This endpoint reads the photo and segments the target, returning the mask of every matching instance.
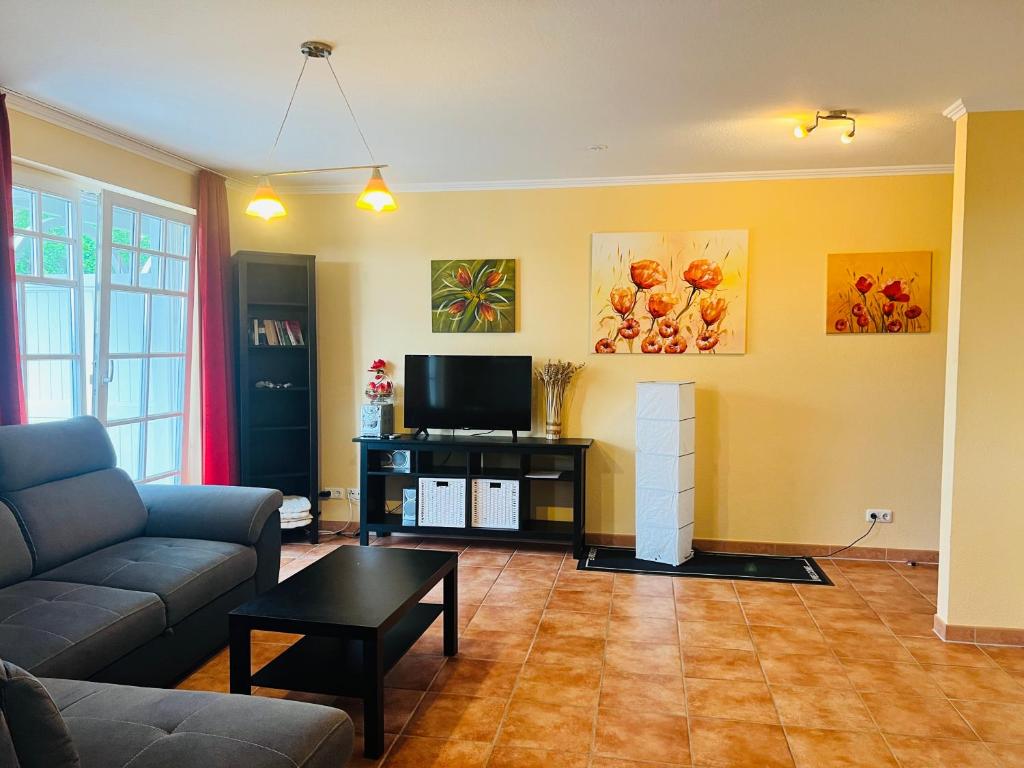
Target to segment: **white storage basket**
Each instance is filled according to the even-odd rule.
[[[418,523],[422,526],[465,528],[465,505],[466,483],[465,478],[420,478],[418,482]]]
[[[473,479],[472,484],[472,527],[492,529],[519,530],[519,480]]]

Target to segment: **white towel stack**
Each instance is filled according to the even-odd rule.
[[[311,506],[309,499],[301,496],[285,496],[280,511],[282,529],[289,529],[302,527],[307,525],[312,521]]]

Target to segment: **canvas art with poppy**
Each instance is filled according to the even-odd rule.
[[[746,230],[698,231],[594,234],[592,239],[591,352],[601,354],[741,354],[745,352],[748,234]]]
[[[830,254],[828,258],[826,331],[830,334],[903,333],[925,333],[930,332],[931,252],[904,252]]]
[[[436,333],[510,333],[515,331],[515,259],[460,261],[435,260],[431,262],[432,331]]]

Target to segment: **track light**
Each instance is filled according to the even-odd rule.
[[[854,139],[856,131],[856,120],[848,114],[847,110],[829,110],[824,112],[820,111],[816,111],[814,123],[808,126],[800,125],[795,126],[793,130],[794,138],[801,139],[805,138],[818,127],[821,121],[846,121],[850,123],[850,128],[842,133],[840,137],[840,141],[845,144],[851,144]]]

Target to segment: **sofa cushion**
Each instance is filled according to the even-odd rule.
[[[147,521],[147,513],[135,486],[126,473],[119,469],[105,469],[74,477],[62,479],[15,491],[0,492],[0,499],[12,509],[25,533],[34,562],[34,573],[41,573],[106,546],[141,535]]]
[[[0,660],[0,733],[0,738],[8,743],[0,746],[0,765],[24,768],[79,768],[80,762],[72,738],[58,709],[45,688],[36,678],[9,662]]]
[[[87,416],[72,419],[39,424],[4,426],[0,427],[0,492],[19,490],[116,466],[116,454],[105,429],[97,419]]]
[[[0,502],[0,587],[26,579],[32,574],[32,559],[17,519],[6,505]]]
[[[41,579],[89,584],[156,593],[166,606],[167,625],[172,626],[195,611],[253,576],[256,570],[257,558],[254,548],[231,543],[201,540],[154,537],[139,537],[113,545],[87,555],[37,577]]]
[[[161,634],[166,627],[164,605],[155,594],[88,585],[38,580],[29,580],[0,589],[0,658],[5,658],[35,674],[81,678],[92,676],[122,656]]]
[[[100,766],[116,768],[130,763],[131,768],[175,768],[192,765],[214,768],[241,766],[254,768],[342,768],[352,751],[353,729],[351,719],[341,710],[307,703],[246,696],[130,687],[88,682],[44,679],[44,683],[65,719],[85,768]]]

